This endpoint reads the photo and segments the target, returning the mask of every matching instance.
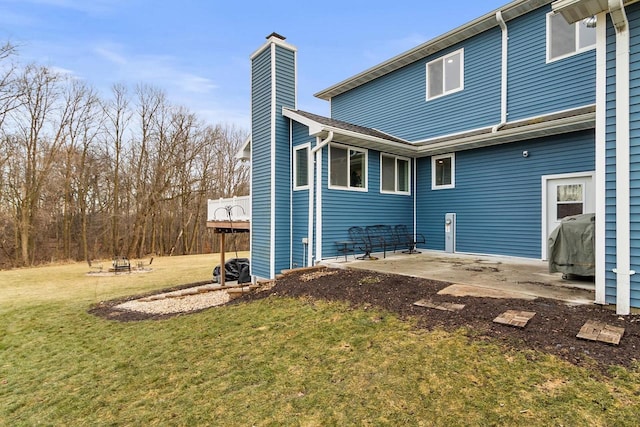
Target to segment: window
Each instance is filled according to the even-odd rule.
[[[367,185],[367,152],[366,150],[331,144],[329,152],[329,172],[330,176],[329,187],[332,188],[366,191]]]
[[[426,64],[427,72],[427,100],[433,99],[444,95],[462,90],[464,85],[464,50],[462,49],[430,62]]]
[[[596,29],[587,27],[583,20],[573,24],[568,24],[564,18],[559,14],[548,13],[547,16],[547,62],[563,58],[594,48],[596,43]]]
[[[584,209],[584,192],[582,184],[569,184],[565,185],[557,185],[557,210],[556,215],[558,221],[567,216],[578,215],[583,213]]]
[[[455,154],[445,154],[447,155],[432,156],[432,189],[438,189],[455,188]]]
[[[294,150],[294,190],[308,189],[309,181],[309,172],[308,168],[309,154],[309,145],[303,145],[305,146],[296,147]]]
[[[392,193],[402,193],[409,194],[410,190],[409,183],[409,161],[410,160],[389,155],[381,154],[381,192]]]

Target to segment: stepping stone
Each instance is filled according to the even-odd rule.
[[[604,342],[609,344],[618,345],[624,333],[625,329],[621,327],[617,327],[606,324],[607,323],[592,320],[588,320],[582,327],[576,337],[587,340]]]
[[[524,328],[526,326],[530,319],[534,317],[536,313],[527,311],[508,310],[497,317],[492,322],[520,328]]]
[[[423,299],[414,303],[414,305],[422,307],[431,308],[440,310],[445,311],[457,311],[463,309],[465,305],[463,304],[459,304],[447,302],[443,302],[437,303],[431,301],[427,299]]]

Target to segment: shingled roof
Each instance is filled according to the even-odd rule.
[[[289,110],[316,122],[322,125],[353,132],[372,137],[383,139],[390,141],[412,145],[411,143],[405,140],[375,129],[357,125],[343,121],[318,115],[308,112],[300,110]]]

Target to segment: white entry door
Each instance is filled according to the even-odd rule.
[[[564,217],[569,216],[595,212],[593,173],[582,174],[559,175],[543,177],[543,206],[546,206],[543,213],[543,230],[542,258],[547,260],[547,247],[548,237],[559,224]]]

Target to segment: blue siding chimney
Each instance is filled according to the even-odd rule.
[[[267,38],[267,42],[251,56],[251,160],[252,164],[251,189],[252,204],[251,243],[251,274],[259,278],[272,278],[283,269],[290,268],[290,224],[291,150],[288,120],[282,114],[282,107],[296,108],[296,48],[285,42],[285,38],[273,32]]]

